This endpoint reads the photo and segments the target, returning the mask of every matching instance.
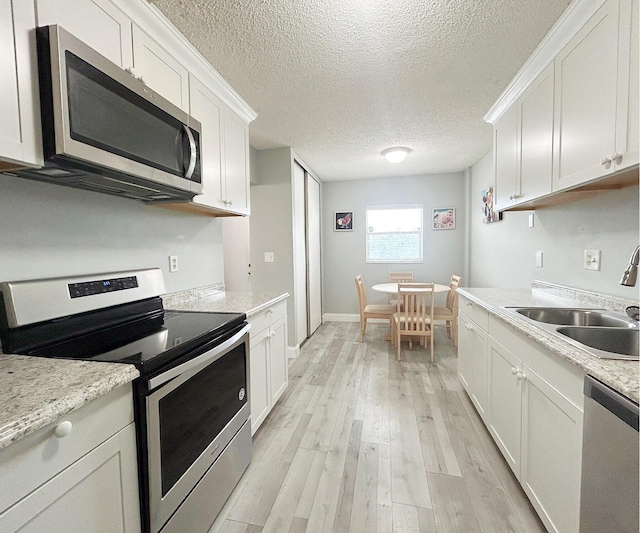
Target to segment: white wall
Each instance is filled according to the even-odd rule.
[[[470,195],[471,200],[470,221],[470,287],[528,287],[534,279],[635,299],[638,299],[639,288],[620,287],[619,280],[628,263],[629,258],[639,241],[639,190],[637,186],[600,194],[591,198],[533,211],[506,212],[502,221],[486,225],[482,223],[482,208],[481,191],[493,182],[493,158],[491,151],[471,168]],[[582,268],[584,249],[602,250],[601,271],[589,271]],[[535,268],[535,254],[537,250],[543,250],[543,268]],[[528,228],[529,213],[534,213],[534,228]]]
[[[448,284],[452,274],[463,274],[466,261],[466,180],[464,172],[447,174],[332,182],[323,183],[322,228],[323,256],[323,313],[359,313],[354,277],[360,273],[364,278],[369,303],[385,303],[386,296],[375,293],[369,288],[374,284],[388,281],[388,273],[392,270],[413,270],[415,280]],[[424,211],[424,262],[419,264],[367,264],[365,258],[365,209],[368,205],[422,204]],[[430,224],[432,209],[439,207],[456,207],[456,229],[433,231]],[[335,211],[354,211],[354,230],[350,232],[336,232],[333,228],[333,219]]]
[[[172,292],[224,281],[221,225],[219,219],[188,214],[146,205],[141,202],[8,176],[0,175],[0,281],[8,281],[80,274],[89,274],[141,268],[158,267],[162,269],[167,291]],[[168,273],[168,255],[179,255],[179,273]]]

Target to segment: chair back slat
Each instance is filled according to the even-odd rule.
[[[358,295],[360,309],[361,314],[366,306],[366,294],[363,279],[361,275],[357,275],[355,278],[355,283]]]
[[[457,292],[456,290],[460,284],[462,278],[456,275],[452,275],[449,285],[450,289],[447,295],[446,302],[446,306],[449,310],[457,312]]]
[[[396,271],[392,272],[389,272],[389,282],[395,283],[406,282],[413,282],[414,278],[413,271]]]
[[[399,316],[399,327],[405,332],[410,332],[423,333],[430,329],[430,318],[434,313],[434,283],[399,283],[398,288],[398,305],[397,312]]]

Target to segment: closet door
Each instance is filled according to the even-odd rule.
[[[306,172],[307,243],[307,269],[308,307],[309,323],[308,336],[312,335],[321,324],[322,320],[321,297],[321,265],[320,242],[320,184]]]
[[[291,324],[295,329],[295,345],[300,346],[308,336],[307,301],[307,278],[306,221],[305,170],[298,164],[294,162],[293,177],[293,222],[294,240],[293,244],[294,270],[294,294],[295,324]]]

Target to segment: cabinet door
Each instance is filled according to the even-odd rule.
[[[472,323],[472,328],[468,333],[471,338],[472,352],[471,365],[472,363],[471,394],[471,398],[483,421],[487,419],[487,386],[488,378],[487,374],[488,370],[488,337],[486,332],[477,325]]]
[[[189,107],[189,81],[187,69],[141,29],[133,25],[133,64],[136,76],[142,76],[144,82],[152,89],[183,110],[188,111]]]
[[[522,380],[517,380],[517,373],[522,371],[521,361],[494,340],[489,339],[488,376],[489,397],[488,402],[488,428],[504,457],[518,479],[520,479],[521,436],[521,388]]]
[[[122,68],[129,68],[133,65],[131,20],[108,0],[37,0],[37,6],[38,26],[58,24],[91,47]]]
[[[270,380],[270,385],[271,407],[273,407],[282,394],[286,389],[288,382],[287,336],[287,320],[284,316],[270,327],[269,350]]]
[[[524,367],[522,418],[522,451],[521,484],[549,531],[578,531],[579,527],[582,432],[583,412],[547,382],[526,366]]]
[[[471,397],[471,390],[473,362],[473,352],[474,346],[473,342],[472,325],[470,319],[462,313],[459,313],[458,318],[458,374],[463,385]]]
[[[639,159],[639,148],[640,144],[639,129],[640,112],[639,107],[640,100],[639,91],[639,16],[639,0],[622,0],[620,15],[620,39],[618,59],[618,107],[617,111],[616,152],[620,157],[614,158],[615,171],[638,164]]]
[[[268,355],[269,339],[269,328],[258,333],[250,342],[250,366],[249,370],[250,376],[250,388],[249,393],[251,413],[251,419],[252,435],[255,433],[268,414],[270,407],[270,394],[268,385],[269,377]]]
[[[0,531],[6,531],[67,533],[72,532],[140,532],[140,521],[134,423],[126,427],[0,515]]]
[[[225,108],[224,125],[224,174],[225,198],[228,210],[240,214],[250,214],[249,207],[249,150],[248,125],[236,114],[228,108]]]
[[[201,123],[202,128],[201,143],[201,156],[203,187],[203,194],[194,197],[192,201],[197,204],[224,209],[222,182],[223,169],[222,162],[222,130],[224,106],[220,99],[216,96],[201,82],[195,76],[190,76],[190,114]]]
[[[555,60],[555,84],[554,151],[556,155],[554,170],[553,191],[561,190],[613,172],[613,165],[607,160],[615,150],[617,81],[618,65],[618,23],[619,5],[618,0],[609,0],[602,6],[557,56]]]
[[[552,63],[539,76],[527,90],[518,101],[520,116],[520,176],[517,203],[528,201],[551,193],[552,188],[553,152],[553,125],[554,69]]]
[[[0,70],[4,80],[0,85],[0,158],[18,165],[36,166],[42,164],[42,145],[39,112],[38,82],[35,35],[33,31],[35,25],[35,15],[33,3],[16,0],[0,0],[0,51]],[[0,168],[6,167],[0,161]]]
[[[496,210],[502,210],[516,203],[513,195],[517,195],[518,171],[518,106],[511,106],[494,125],[494,153],[495,173],[494,206]]]

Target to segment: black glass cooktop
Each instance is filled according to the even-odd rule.
[[[181,360],[194,356],[193,351],[201,352],[223,342],[226,338],[230,337],[244,325],[245,315],[233,313],[213,313],[166,311],[161,313],[76,337],[52,344],[35,348],[23,353],[29,355],[108,362],[128,363],[136,365],[143,375],[169,363],[176,364]]]

